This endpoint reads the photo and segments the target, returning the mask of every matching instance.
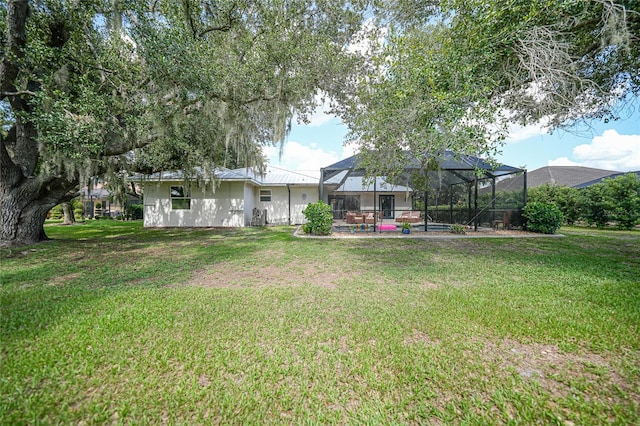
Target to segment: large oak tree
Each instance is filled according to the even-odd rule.
[[[0,33],[2,48],[0,71],[0,201],[0,240],[5,244],[31,243],[46,238],[43,227],[47,212],[55,205],[69,200],[94,177],[127,171],[149,172],[164,169],[192,170],[197,166],[211,174],[216,166],[237,165],[261,168],[264,164],[261,146],[282,142],[294,113],[303,118],[313,108],[320,92],[329,96],[339,90],[341,79],[356,68],[355,55],[345,48],[361,25],[363,8],[358,2],[298,0],[152,0],[92,0],[74,1],[52,0],[11,0],[0,6]]]

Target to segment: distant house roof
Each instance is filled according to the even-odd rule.
[[[109,198],[111,194],[110,193],[107,189],[103,188],[94,188],[89,191],[87,187],[85,187],[80,190],[81,195],[85,198],[91,198],[104,199]]]
[[[616,173],[589,181],[575,186],[573,187],[581,189],[601,182],[605,179],[612,178],[614,178],[625,175],[629,173],[634,174],[639,178],[640,178],[640,171],[637,171],[633,172],[620,172]]]
[[[558,186],[577,187],[591,181],[605,178],[620,172],[577,166],[547,166],[527,172],[527,187],[532,188],[547,184]],[[523,183],[523,175],[518,176],[501,180],[496,185],[496,191],[506,190],[511,187],[522,187]]]
[[[215,179],[223,181],[244,181],[251,182],[259,186],[305,185],[310,186],[318,185],[318,178],[276,167],[270,166],[263,176],[250,169],[244,168],[233,169],[219,168],[214,171]],[[129,180],[136,181],[181,181],[185,179],[185,174],[181,171],[164,171],[148,175],[140,175],[128,178]],[[205,179],[207,178],[201,169],[196,169],[195,172]]]

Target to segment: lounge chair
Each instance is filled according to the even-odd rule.
[[[421,211],[404,211],[406,212],[402,212],[399,216],[395,218],[395,221],[399,223],[403,222],[414,223],[418,223],[422,221],[421,217],[420,216]]]
[[[352,224],[356,223],[356,217],[360,216],[359,215],[358,213],[354,212],[347,212],[345,219],[346,223],[348,224]]]
[[[503,229],[511,229],[511,218],[512,212],[510,211],[505,211],[503,217],[501,220],[496,220],[492,221],[493,229],[498,230],[499,225],[502,224]]]
[[[365,225],[366,224],[374,224],[374,222],[376,222],[380,223],[382,220],[382,212],[378,211],[376,214],[377,220],[374,221],[374,213],[372,212],[364,213],[363,215]]]

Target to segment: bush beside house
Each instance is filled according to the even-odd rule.
[[[327,235],[331,234],[333,221],[333,216],[331,206],[321,201],[315,203],[311,203],[302,211],[308,222],[303,225],[303,229],[305,233],[315,235]]]

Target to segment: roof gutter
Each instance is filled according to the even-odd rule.
[[[288,192],[288,224],[290,225],[292,224],[291,213],[291,195],[290,184],[288,184],[286,185]]]

